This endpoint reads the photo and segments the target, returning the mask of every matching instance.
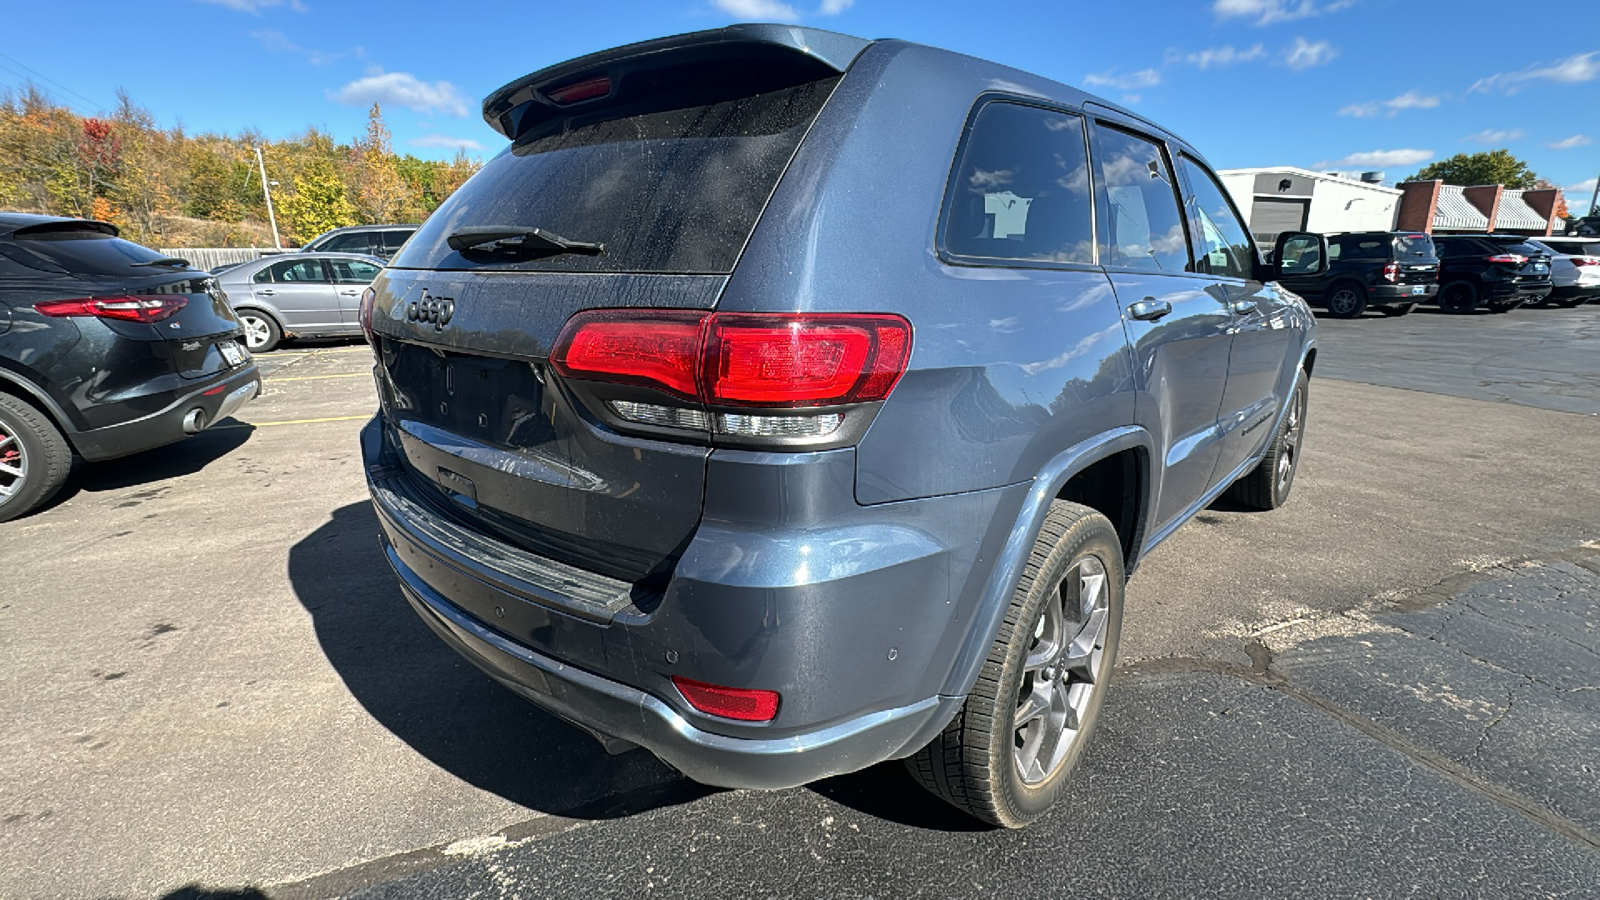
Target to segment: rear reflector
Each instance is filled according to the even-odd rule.
[[[698,711],[726,718],[744,721],[769,721],[775,718],[781,695],[773,691],[724,687],[673,676],[672,681],[687,702]]]
[[[716,406],[810,408],[886,399],[906,369],[912,338],[910,322],[896,315],[844,313],[792,314],[709,313],[679,310],[604,310],[580,312],[569,320],[550,359],[561,374],[578,379],[647,386]]]
[[[58,317],[91,316],[101,318],[150,323],[160,321],[170,317],[185,307],[188,301],[183,295],[142,295],[95,298],[85,298],[51,301],[35,304],[34,309],[45,316]]]

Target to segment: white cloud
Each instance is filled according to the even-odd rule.
[[[1239,63],[1248,62],[1264,58],[1267,54],[1263,45],[1258,43],[1247,49],[1240,50],[1230,45],[1204,49],[1186,54],[1179,51],[1169,51],[1166,60],[1169,64],[1181,62],[1196,66],[1204,70],[1213,67],[1224,67]]]
[[[1145,69],[1119,76],[1114,69],[1103,74],[1086,74],[1083,78],[1083,84],[1094,87],[1109,87],[1124,91],[1132,91],[1157,86],[1161,81],[1161,75],[1156,69]]]
[[[1520,139],[1526,135],[1521,129],[1500,130],[1496,129],[1487,129],[1462,139],[1469,142],[1484,144],[1501,144]]]
[[[1588,145],[1594,142],[1587,135],[1577,134],[1552,143],[1547,144],[1547,148],[1555,150],[1566,150]]]
[[[1440,105],[1440,98],[1436,96],[1424,96],[1412,90],[1386,101],[1373,101],[1365,103],[1347,105],[1339,110],[1339,115],[1357,117],[1375,117],[1382,114],[1392,118],[1402,110],[1418,108],[1434,108]]]
[[[1284,63],[1296,71],[1329,63],[1338,53],[1328,41],[1309,42],[1301,37],[1297,37],[1293,46],[1285,51]]]
[[[839,15],[853,6],[855,0],[823,0],[818,10],[818,15],[831,16]]]
[[[1320,5],[1312,0],[1234,0],[1215,0],[1212,7],[1214,14],[1219,18],[1249,18],[1255,20],[1254,24],[1261,25],[1312,17],[1339,11],[1353,6],[1356,0],[1334,0]]]
[[[712,0],[712,6],[721,11],[741,19],[786,22],[796,22],[801,18],[793,6],[780,0]],[[824,0],[824,7],[829,6],[829,0]]]
[[[1498,73],[1479,80],[1468,89],[1468,93],[1500,90],[1507,94],[1515,93],[1525,82],[1541,80],[1563,83],[1580,83],[1594,80],[1600,76],[1600,51],[1593,51],[1569,57],[1549,65],[1535,65],[1517,72]]]
[[[469,138],[460,138],[436,133],[432,133],[407,141],[410,146],[426,148],[441,148],[475,150],[481,151],[485,149],[484,145],[477,141]]]
[[[1432,150],[1409,149],[1397,149],[1395,150],[1379,150],[1353,153],[1338,160],[1318,162],[1312,169],[1347,169],[1409,166],[1432,159],[1435,155]]]
[[[297,12],[304,12],[308,8],[299,0],[196,0],[200,2],[220,6],[258,16],[262,10],[281,6],[285,6]]]
[[[251,37],[256,39],[269,52],[285,52],[302,56],[313,65],[318,66],[350,56],[360,59],[365,57],[365,49],[358,45],[342,51],[328,52],[302,47],[289,40],[282,32],[274,30],[250,31]]]
[[[1575,215],[1583,215],[1586,210],[1591,198],[1594,194],[1598,178],[1591,178],[1566,187],[1562,189],[1568,200],[1570,212]]]
[[[467,116],[468,105],[456,88],[448,82],[424,82],[405,72],[383,72],[379,70],[328,93],[331,100],[348,105],[363,106],[373,104],[405,107],[420,113],[438,112],[459,117]]]

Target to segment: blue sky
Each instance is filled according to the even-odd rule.
[[[83,114],[111,107],[119,87],[168,126],[181,124],[191,132],[259,129],[274,139],[317,125],[345,142],[362,133],[368,105],[381,102],[398,150],[443,159],[460,147],[487,157],[504,145],[477,114],[485,93],[534,69],[580,54],[645,38],[745,21],[791,21],[868,37],[899,37],[993,59],[1119,100],[1183,135],[1220,167],[1286,165],[1386,171],[1391,180],[1452,154],[1505,146],[1584,204],[1600,166],[1600,11],[1591,3],[1511,4],[1478,0],[1198,0],[1182,3],[1025,0],[583,0],[571,3],[288,0],[85,0],[71,5],[70,23],[55,4],[13,4],[0,43],[0,89],[31,80]]]

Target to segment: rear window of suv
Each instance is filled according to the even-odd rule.
[[[636,114],[555,121],[518,140],[491,161],[426,221],[393,262],[395,268],[552,270],[597,272],[728,273],[799,143],[838,80],[837,76],[746,96],[727,98],[725,85],[698,91],[676,91],[662,103],[644,103]],[[535,227],[573,241],[604,243],[603,254],[527,255],[471,249],[458,253],[446,244],[451,232],[466,226]]]
[[[1395,246],[1397,254],[1401,257],[1435,257],[1435,250],[1433,242],[1427,235],[1417,234],[1410,235],[1398,235],[1395,239]]]
[[[15,234],[13,246],[18,252],[10,254],[15,260],[36,269],[88,276],[127,276],[141,274],[155,274],[172,271],[173,267],[145,265],[168,258],[156,251],[97,230],[83,230],[71,227],[73,223],[65,223],[60,229],[43,230],[38,227]]]

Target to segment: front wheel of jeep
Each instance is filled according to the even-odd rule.
[[[1108,519],[1091,508],[1064,501],[1053,502],[983,667],[961,710],[938,737],[906,761],[912,773],[929,790],[979,819],[1008,828],[1020,828],[1047,812],[1060,795],[1092,734],[1114,664],[1122,618],[1125,576],[1120,538]]]

